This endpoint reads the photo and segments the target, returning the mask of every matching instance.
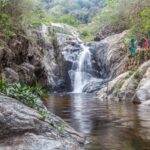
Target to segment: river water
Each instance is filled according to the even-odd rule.
[[[56,95],[51,95],[48,100],[46,105],[50,111],[64,119],[68,124],[78,131],[84,133],[87,138],[87,144],[85,145],[85,149],[90,150],[150,150],[150,104],[135,105],[130,102],[126,102],[104,101],[97,100],[94,95],[86,94],[58,94]]]

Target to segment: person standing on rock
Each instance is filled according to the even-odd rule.
[[[136,53],[137,47],[137,41],[135,39],[131,39],[129,49],[132,57],[134,57]]]

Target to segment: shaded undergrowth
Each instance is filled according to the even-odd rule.
[[[32,108],[37,110],[39,112],[43,119],[46,118],[47,114],[47,110],[45,109],[43,103],[42,105],[41,99],[44,99],[48,95],[47,91],[40,86],[38,85],[33,86],[29,86],[25,84],[19,83],[11,83],[13,84],[8,83],[4,80],[0,80],[0,92],[8,96],[16,99],[20,101],[24,104]]]

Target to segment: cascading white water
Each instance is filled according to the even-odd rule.
[[[85,86],[93,79],[92,72],[92,68],[91,53],[88,46],[84,45],[84,44],[75,34],[74,37],[76,37],[77,45],[79,45],[79,49],[74,51],[75,50],[71,51],[73,50],[68,51],[68,47],[67,50],[63,52],[64,59],[72,63],[72,67],[70,71],[67,73],[69,73],[72,85],[73,91],[73,93],[82,93]]]
[[[93,79],[92,74],[92,66],[91,57],[91,53],[88,46],[87,46],[79,39],[77,34],[73,34],[72,36],[73,38],[76,42],[78,49],[72,51],[70,46],[67,50],[62,52],[63,55],[65,59],[66,60],[72,63],[72,67],[70,71],[67,73],[69,73],[72,85],[73,91],[73,93],[82,93],[85,86]],[[50,57],[50,53],[48,49],[46,52],[45,50],[45,55],[43,61],[45,68],[47,71],[48,75],[48,79],[50,83],[56,83],[53,81],[52,74],[52,66],[56,64],[52,64],[51,60],[49,59]],[[46,42],[50,42],[48,40],[48,29],[46,25],[42,25],[41,32]]]
[[[76,93],[82,93],[84,87],[89,81],[91,77],[90,73],[88,73],[92,70],[91,57],[91,53],[88,46],[85,46],[82,42],[81,45],[82,51],[80,52],[77,64],[77,68],[75,72],[74,79],[73,92]]]

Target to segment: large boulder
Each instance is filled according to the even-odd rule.
[[[7,44],[9,48],[9,50],[10,48],[15,55],[15,57],[14,61],[16,64],[20,64],[23,63],[26,59],[26,57],[28,53],[30,42],[27,37],[26,37],[18,34],[14,35],[8,40]]]
[[[137,70],[133,71],[129,71],[122,74],[117,77],[106,84],[102,89],[97,92],[97,95],[99,99],[113,99],[111,98],[118,100],[127,100],[134,101],[132,102],[137,104],[141,103],[143,101],[149,100],[150,98],[150,61],[147,61],[138,68]]]
[[[95,79],[91,81],[86,85],[85,86],[83,89],[83,92],[88,93],[95,93],[103,87],[105,86],[105,84],[107,81],[100,79]]]
[[[110,99],[114,98],[118,100],[118,96],[117,98],[116,96],[120,89],[123,83],[126,79],[126,78],[129,74],[129,72],[126,72],[122,74],[117,77],[109,82],[105,84],[105,86],[100,89],[97,93],[97,97],[102,100],[105,99]]]
[[[0,74],[2,73],[6,79],[7,78],[10,82],[18,81],[18,75],[19,77],[19,81],[24,82],[28,84],[38,83],[42,85],[44,87],[48,87],[52,90],[58,91],[62,91],[66,90],[67,86],[66,88],[67,83],[66,79],[68,79],[66,65],[67,65],[62,54],[62,49],[56,35],[56,37],[50,34],[49,33],[50,27],[45,27],[47,28],[46,32],[43,28],[39,27],[40,28],[31,28],[21,34],[18,35],[17,33],[11,37],[8,41],[5,41],[0,39]],[[68,30],[68,34],[70,34],[74,31],[69,32],[69,30],[73,30],[63,25],[64,30]],[[65,38],[61,40],[63,44],[64,42]],[[56,27],[58,26],[56,25],[52,25]],[[16,73],[16,79],[14,75]],[[7,68],[9,68],[9,72],[8,70]]]
[[[7,149],[7,148],[19,150],[38,150],[65,149],[80,149],[82,144],[84,143],[84,139],[82,135],[81,135],[75,131],[64,122],[63,120],[49,112],[49,116],[44,119],[43,118],[38,112],[26,106],[20,102],[14,99],[4,96],[5,95],[0,95],[0,149]]]
[[[31,84],[35,82],[36,81],[35,72],[35,67],[29,63],[24,63],[22,64],[17,67],[16,68],[17,71],[19,75],[19,78],[20,82],[23,82],[27,84]]]
[[[8,67],[4,69],[2,73],[2,78],[9,83],[12,83],[20,81],[19,80],[19,76],[17,72],[11,68],[8,68]]]
[[[15,59],[15,55],[13,51],[8,47],[7,43],[0,39],[0,69],[0,73],[2,70],[1,69],[3,69],[3,67],[7,67],[5,66],[10,67],[11,66],[14,59]]]
[[[124,31],[124,32],[110,36],[99,42],[91,43],[89,45],[94,58],[96,63],[100,70],[100,74],[101,76],[107,78],[105,77],[109,77],[113,78],[116,77],[125,71],[126,62],[128,61],[128,52],[125,45],[124,40],[127,35],[129,31]]]
[[[143,101],[150,100],[150,67],[149,67],[144,75],[142,80],[140,81],[136,94],[137,92],[137,96],[140,101]]]
[[[27,83],[32,83],[39,82],[38,78],[35,77],[35,70],[40,67],[42,68],[43,67],[42,60],[43,56],[42,49],[38,44],[36,40],[39,40],[36,38],[34,38],[34,42],[29,39],[29,37],[24,34],[26,33],[22,33],[22,35],[20,34],[13,35],[8,41],[0,40],[0,73],[1,73],[3,78],[4,78],[9,82],[17,82],[19,81]],[[43,87],[47,81],[43,84],[42,83]]]

